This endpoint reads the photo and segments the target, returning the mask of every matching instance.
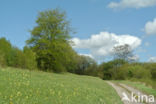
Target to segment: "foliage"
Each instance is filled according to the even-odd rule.
[[[129,58],[133,56],[133,55],[131,47],[127,44],[122,45],[116,46],[113,48],[114,57],[115,61],[117,59],[125,60],[126,61],[131,61],[128,59],[131,59]]]
[[[84,73],[86,74],[84,75],[94,76],[98,76],[99,74],[97,70],[98,70],[98,65],[95,63],[94,63],[90,65],[86,68]]]
[[[4,67],[5,66],[17,67],[27,69],[36,69],[36,57],[32,51],[33,50],[26,48],[28,49],[24,48],[24,52],[16,47],[12,46],[9,41],[8,41],[4,38],[0,38],[0,66]]]
[[[30,48],[26,47],[24,47],[23,52],[25,59],[24,64],[24,68],[30,69],[31,70],[35,70],[37,67],[36,59],[36,55]]]
[[[150,80],[151,76],[150,70],[146,69],[141,65],[129,64],[131,65],[126,65],[122,66],[119,70],[119,73],[123,73],[119,75],[122,76],[124,76],[124,79],[129,79],[133,78],[140,79],[148,79],[149,78]]]
[[[143,66],[147,69],[151,71],[152,79],[155,80],[156,80],[156,63],[144,63]]]
[[[6,65],[10,65],[11,63],[11,47],[12,49],[10,42],[8,41],[4,38],[0,38],[0,54],[1,52],[0,56],[1,54],[0,59],[1,63],[3,66]]]
[[[118,71],[121,66],[127,63],[125,60],[119,59],[115,59],[117,60],[113,60],[106,63],[102,63],[99,67],[99,70],[103,72],[103,78],[101,79],[105,79],[107,80],[110,79],[108,80],[112,79],[116,79],[114,78],[118,75],[116,74],[119,74]]]
[[[155,79],[156,74],[155,71],[156,66],[155,66],[156,64],[154,63],[130,63],[120,60],[121,61],[117,60],[113,60],[115,61],[110,61],[106,63],[103,63],[99,66],[98,71],[101,73],[103,73],[103,76],[98,76],[105,80],[125,80],[136,79],[140,80],[141,79],[145,81],[148,80],[154,81]],[[117,63],[115,62],[118,61]],[[149,83],[148,81],[147,83]]]
[[[64,71],[68,71],[73,72],[72,68],[76,67],[73,64],[75,63],[73,59],[74,58],[76,53],[74,51],[71,47],[69,41],[71,30],[70,26],[69,21],[67,21],[65,12],[63,12],[58,9],[53,9],[55,10],[51,10],[42,12],[41,11],[36,21],[37,25],[31,32],[31,37],[27,42],[28,44],[33,50],[36,54],[36,59],[38,68],[42,70],[49,71],[60,72]],[[71,64],[71,68],[70,66]]]
[[[92,58],[88,56],[81,55],[77,57],[77,66],[75,72],[77,74],[82,74],[80,75],[88,74],[86,70],[92,70],[91,67],[92,69],[92,64],[96,64],[97,63],[93,60],[95,59],[92,59]],[[91,69],[86,69],[89,68]],[[93,70],[94,70],[94,69],[93,68]]]
[[[0,51],[0,67],[2,67],[6,66],[5,54],[4,53]]]

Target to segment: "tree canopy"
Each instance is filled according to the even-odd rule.
[[[128,44],[124,44],[124,45],[115,46],[113,49],[114,53],[114,59],[118,59],[122,60],[129,61],[129,58],[133,56],[132,50],[130,46]]]
[[[72,65],[71,64],[74,62],[73,57],[75,57],[75,52],[70,45],[69,41],[70,37],[70,33],[72,33],[72,30],[70,26],[69,22],[66,18],[66,14],[60,10],[59,9],[56,9],[52,10],[47,10],[49,11],[40,12],[38,17],[36,21],[37,25],[37,26],[32,29],[31,33],[31,37],[27,42],[29,47],[30,46],[36,54],[37,55],[37,59],[36,57],[38,68],[39,68],[43,70],[49,70],[57,72],[66,71],[68,68],[71,72],[71,68],[69,68],[69,62],[70,64],[72,68],[74,66]]]

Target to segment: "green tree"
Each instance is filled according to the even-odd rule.
[[[37,65],[39,69],[45,70],[49,70],[57,72],[67,71],[65,70],[70,67],[67,66],[71,64],[70,63],[73,57],[74,56],[70,53],[74,54],[74,52],[69,44],[70,34],[72,32],[70,26],[69,21],[67,21],[65,12],[63,12],[58,9],[53,9],[55,10],[51,10],[42,12],[41,11],[36,21],[37,25],[36,28],[35,26],[31,32],[31,37],[27,42],[29,47],[30,46],[36,54]]]
[[[144,63],[143,66],[144,68],[150,70],[151,71],[152,79],[155,80],[156,80],[156,63]]]
[[[87,73],[85,73],[85,72],[89,66],[93,65],[92,64],[96,63],[91,57],[82,55],[79,55],[77,58],[77,67],[75,73],[82,75]]]
[[[11,66],[21,68],[25,68],[25,57],[22,51],[23,50],[18,49],[17,47],[13,47],[12,50],[12,57],[11,55],[12,59],[12,63]]]
[[[6,66],[5,54],[1,51],[0,52],[0,67],[2,67]]]
[[[3,59],[3,63],[5,63],[7,65],[11,66],[12,60],[11,56],[12,58],[12,52],[11,54],[12,47],[9,41],[4,38],[0,38],[0,44],[1,58],[1,62]]]
[[[24,64],[24,68],[26,68],[32,70],[37,69],[36,56],[36,54],[29,48],[25,46],[23,50],[24,57],[23,57],[25,61]]]
[[[98,65],[95,63],[94,63],[90,65],[85,69],[85,75],[96,76],[98,76],[98,73],[99,75],[97,68],[98,70]],[[101,76],[99,76],[99,77],[100,77]]]
[[[127,63],[125,60],[120,59],[116,59],[105,63],[102,63],[99,67],[99,71],[100,69],[102,73],[103,71],[103,79],[109,80],[107,79],[113,79],[114,78],[115,79],[118,73],[118,71],[120,68],[122,66]]]

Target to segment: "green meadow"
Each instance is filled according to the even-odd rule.
[[[1,68],[0,71],[0,104],[122,104],[120,98],[117,94],[115,90],[104,81],[99,78],[87,76],[81,76],[73,74],[67,73],[58,74],[52,73],[48,73],[40,71],[34,71],[24,70],[12,68]]]

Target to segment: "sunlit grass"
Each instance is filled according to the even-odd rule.
[[[122,83],[126,84],[135,88],[147,94],[150,94],[155,96],[156,98],[156,89],[150,88],[152,87],[147,86],[143,83],[138,81],[133,82],[131,81],[119,81]],[[153,83],[154,83],[154,82],[153,81]]]
[[[102,80],[98,78],[86,76],[80,76],[68,73],[63,74],[59,74],[49,73],[38,71],[33,71],[23,70],[11,68],[6,68],[4,69],[0,69],[0,104],[122,104],[120,99],[114,89]]]

